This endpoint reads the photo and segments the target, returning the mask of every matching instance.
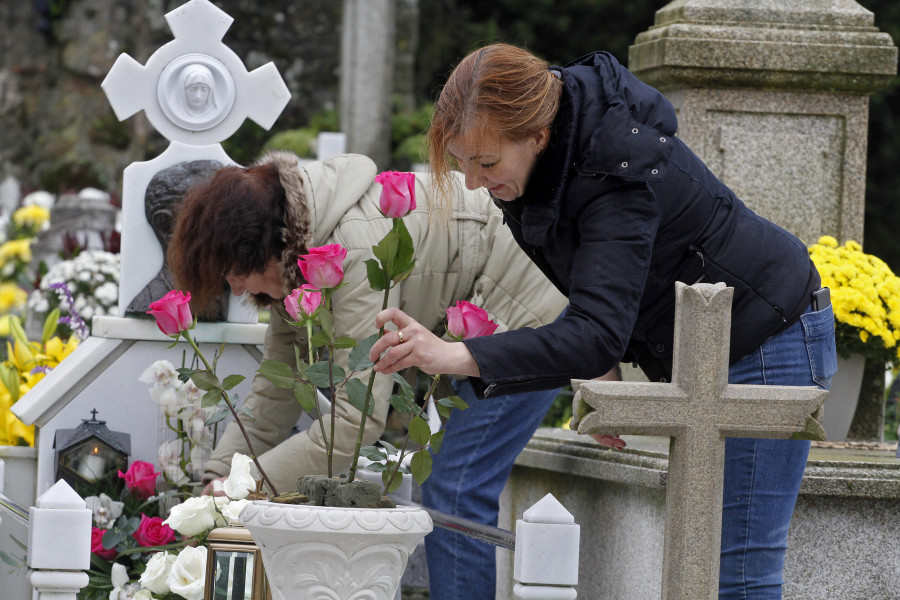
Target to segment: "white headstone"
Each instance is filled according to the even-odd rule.
[[[156,300],[154,290],[166,287],[163,241],[172,232],[155,230],[147,216],[147,212],[171,210],[178,197],[161,198],[157,206],[149,206],[151,191],[147,189],[155,176],[176,165],[206,161],[222,166],[233,164],[220,145],[249,117],[265,129],[271,127],[289,100],[290,93],[272,62],[249,72],[235,53],[221,42],[234,19],[206,0],[191,0],[165,16],[175,38],[155,52],[143,66],[126,54],[121,54],[101,84],[118,119],[124,120],[142,109],[152,125],[172,143],[164,153],[151,161],[131,164],[125,171],[123,185],[122,278],[120,283],[119,314],[124,316],[139,293]],[[256,311],[231,298],[227,311],[227,320],[235,322],[256,322]],[[139,307],[148,304],[147,297],[141,297]],[[130,311],[139,315],[140,307]]]

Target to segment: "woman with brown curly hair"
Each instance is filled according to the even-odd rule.
[[[289,326],[281,299],[304,282],[296,259],[310,248],[336,243],[349,250],[344,265],[344,284],[333,295],[335,336],[361,339],[375,332],[371,321],[381,308],[383,295],[369,288],[364,262],[392,225],[379,211],[380,185],[375,183],[376,167],[366,156],[344,155],[300,166],[295,155],[275,152],[249,168],[229,167],[219,170],[208,183],[192,189],[183,201],[166,257],[180,287],[191,292],[195,313],[207,308],[227,288],[259,306],[270,306],[272,311],[262,358],[294,363],[294,343],[305,345],[304,330]],[[520,250],[502,222],[502,214],[483,190],[467,191],[460,176],[450,175],[442,208],[433,205],[428,175],[416,174],[416,209],[403,219],[415,246],[417,262],[413,273],[391,291],[389,304],[415,316],[425,327],[442,332],[445,309],[458,300],[467,300],[485,309],[502,329],[533,328],[553,321],[565,308],[565,300]],[[466,411],[454,411],[447,425],[441,453],[435,455],[432,473],[426,484],[440,489],[443,511],[496,526],[499,497],[516,456],[534,433],[557,393],[554,389],[515,394],[483,403],[475,398],[470,385],[462,381],[458,393],[470,403]],[[277,388],[258,374],[244,403],[254,418],[241,417],[266,472],[280,491],[294,488],[299,475],[326,473],[326,453],[319,426],[291,434],[302,410],[290,391]],[[361,414],[338,391],[334,458],[336,471],[349,466]],[[203,476],[205,482],[227,475],[233,452],[248,452],[238,428],[232,423],[218,444]],[[451,572],[475,574],[485,571],[493,582],[494,548],[478,541],[475,553],[459,552],[446,558]],[[392,378],[379,374],[374,387],[375,409],[367,423],[364,444],[374,444],[384,429]],[[345,364],[349,350],[336,352],[336,362]],[[323,416],[328,431],[331,415]],[[368,372],[355,375],[366,381]]]

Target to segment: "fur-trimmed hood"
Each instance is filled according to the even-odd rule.
[[[295,154],[283,151],[272,151],[261,157],[257,164],[274,164],[278,170],[280,182],[285,191],[284,229],[282,236],[285,246],[280,259],[284,284],[285,295],[305,282],[297,263],[299,255],[307,253],[309,248],[324,245],[349,209],[356,205],[373,184],[377,170],[373,161],[366,156],[350,154],[339,155],[320,161],[301,162]],[[271,303],[273,299],[263,294],[253,295],[254,302],[261,306]]]

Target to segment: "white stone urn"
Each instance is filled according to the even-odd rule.
[[[829,441],[845,441],[854,417],[863,381],[865,362],[865,355],[855,353],[846,359],[838,357],[838,369],[832,380],[830,390],[824,405],[823,426]]]
[[[348,508],[282,504],[256,500],[244,508],[240,515],[241,522],[250,532],[260,550],[274,600],[393,600],[409,557],[421,539],[433,529],[430,516],[420,508],[403,506],[391,509],[371,508]]]

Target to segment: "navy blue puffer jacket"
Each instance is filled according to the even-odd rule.
[[[640,81],[606,52],[586,55],[563,68],[553,67],[564,83],[560,109],[552,129],[550,143],[533,170],[524,195],[513,202],[497,201],[517,242],[570,301],[565,317],[550,325],[465,341],[480,369],[482,385],[477,386],[484,397],[567,385],[572,378],[595,378],[622,361],[636,361],[652,381],[671,378],[674,319],[674,283],[723,282],[734,288],[730,360],[736,361],[801,316],[821,282],[804,244],[789,232],[755,214],[676,137],[677,121],[673,107],[661,93]]]

